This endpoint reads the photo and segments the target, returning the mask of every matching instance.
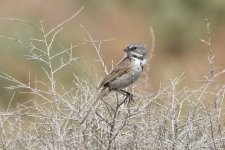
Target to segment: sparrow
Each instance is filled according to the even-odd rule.
[[[130,44],[123,50],[126,52],[126,56],[118,63],[102,81],[98,87],[98,89],[101,89],[100,95],[98,97],[94,103],[93,103],[91,108],[90,108],[81,122],[81,125],[87,117],[94,105],[102,98],[108,94],[112,91],[115,91],[120,93],[126,96],[124,100],[125,102],[128,98],[129,102],[133,99],[133,94],[123,89],[134,83],[140,76],[143,70],[144,65],[147,63],[148,57],[147,53],[146,46],[145,46],[141,44]]]
[[[133,94],[124,90],[123,89],[134,83],[140,76],[143,70],[143,68],[146,63],[148,59],[146,47],[144,45],[138,44],[132,44],[127,46],[124,50],[126,53],[126,57],[121,60],[115,67],[102,81],[98,88],[102,88],[100,97],[104,97],[105,96],[110,92],[112,91],[116,91],[126,96],[125,100],[129,97],[129,101],[134,99],[133,98]]]

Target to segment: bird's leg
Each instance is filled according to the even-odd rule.
[[[121,89],[122,90],[117,91],[124,95],[125,93],[126,96],[124,100],[125,103],[128,98],[128,102],[129,104],[132,100],[133,103],[133,94],[131,94],[131,93]]]

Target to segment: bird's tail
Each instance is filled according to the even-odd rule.
[[[97,99],[100,99],[106,96],[106,94],[107,96],[110,91],[109,88],[107,88],[103,87],[100,92],[101,93],[98,93]]]

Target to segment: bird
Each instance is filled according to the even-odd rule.
[[[145,46],[141,44],[129,44],[124,50],[126,53],[126,57],[121,60],[102,81],[98,88],[102,88],[101,92],[100,97],[104,97],[105,96],[112,91],[116,91],[126,96],[125,101],[128,97],[129,101],[133,100],[133,94],[127,91],[123,90],[126,86],[127,87],[135,82],[140,76],[143,70],[143,68],[146,63],[148,59],[147,51]]]
[[[81,122],[81,125],[87,117],[89,113],[90,113],[93,106],[102,98],[108,95],[111,91],[115,91],[120,93],[126,96],[124,100],[125,102],[128,98],[128,102],[132,101],[133,99],[133,94],[123,89],[134,83],[140,76],[143,70],[144,65],[146,64],[148,60],[148,56],[146,46],[141,44],[131,44],[127,46],[126,46],[124,50],[125,51],[126,55],[109,73],[101,82],[97,89],[101,89],[100,93],[98,97],[94,103],[93,103],[91,108],[90,108]]]

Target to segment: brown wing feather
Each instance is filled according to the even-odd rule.
[[[116,79],[116,78],[121,76],[129,71],[132,66],[131,62],[130,64],[131,60],[131,59],[127,57],[125,58],[118,63],[115,67],[105,78],[101,83],[99,87],[103,86],[108,83],[111,82]]]

